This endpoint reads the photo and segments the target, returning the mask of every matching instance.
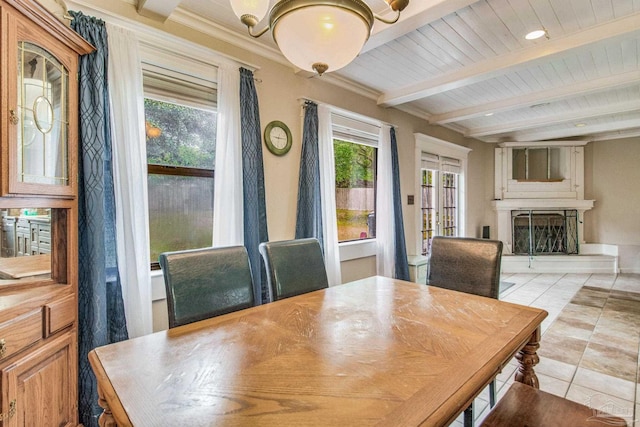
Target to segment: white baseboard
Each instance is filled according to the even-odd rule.
[[[533,272],[540,273],[602,273],[615,274],[619,272],[617,256],[605,255],[559,255],[537,256],[532,257],[513,255],[504,255],[502,258],[502,272],[507,273],[529,273]]]
[[[620,273],[625,274],[640,274],[640,270],[636,269],[628,268],[623,268],[619,270]]]

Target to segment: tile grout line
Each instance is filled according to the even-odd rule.
[[[567,306],[575,297],[590,279],[593,274],[589,274],[585,281],[581,283],[580,288],[576,290],[574,294],[567,300],[561,309],[547,329],[548,330],[555,322],[562,312]],[[581,362],[583,357],[586,350],[586,345],[583,351],[579,361],[575,366],[575,369],[572,375],[567,388],[562,397],[565,399],[574,381],[578,371]],[[593,333],[593,329],[587,342],[587,346]],[[597,319],[599,320],[602,313],[602,309]],[[555,285],[561,280],[558,280],[553,284]],[[562,276],[563,279],[566,275],[566,274]],[[543,335],[540,339],[542,340]],[[595,331],[595,324],[594,329]]]
[[[630,427],[634,427],[638,425],[640,421],[638,419],[640,416],[637,412],[639,387],[638,386],[638,382],[640,379],[640,339],[638,343],[637,356],[636,377],[634,383],[635,384],[634,391],[634,397],[633,395],[634,401],[632,407],[632,418],[630,421]],[[612,289],[615,285],[615,280]],[[638,335],[640,338],[640,331]],[[620,276],[616,276],[616,279]]]
[[[604,307],[606,304],[611,294],[610,288],[607,292],[608,292],[607,297],[602,307],[600,307],[600,311],[596,320],[594,327],[589,336],[589,338],[580,358],[576,366],[576,369],[569,383],[569,386],[565,395],[565,399],[569,391],[572,386],[581,364],[592,337],[594,333],[596,327],[601,318],[604,311]],[[584,283],[583,286],[576,293],[572,298],[573,299],[578,292],[584,287]]]

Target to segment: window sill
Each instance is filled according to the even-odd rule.
[[[152,270],[150,273],[151,280],[152,296],[152,301],[162,300],[166,299],[166,292],[164,284],[164,279],[162,270]]]
[[[375,256],[377,252],[376,245],[377,247],[376,239],[369,239],[367,240],[339,243],[340,262]]]

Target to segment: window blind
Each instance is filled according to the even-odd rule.
[[[217,93],[217,86],[215,82],[208,81],[197,77],[149,64],[143,64],[143,83],[145,96],[162,101],[198,108],[212,109],[216,107]]]
[[[332,116],[332,130],[334,139],[338,139],[351,142],[377,147],[380,131],[380,127],[373,124],[368,123],[355,119],[339,115],[334,113]]]
[[[435,170],[452,173],[459,174],[462,172],[462,167],[460,159],[436,155],[430,153],[422,152],[421,157],[421,165],[422,169]]]

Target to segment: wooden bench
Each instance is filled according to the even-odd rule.
[[[589,407],[536,389],[516,381],[492,410],[482,423],[481,427],[596,427],[620,427],[627,426],[626,421],[619,417],[611,415]]]

